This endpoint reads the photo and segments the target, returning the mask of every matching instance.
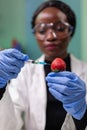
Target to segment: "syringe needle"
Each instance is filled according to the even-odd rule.
[[[29,59],[31,60],[29,60],[25,62],[36,64],[49,65],[50,65],[50,64],[43,61],[33,60]]]

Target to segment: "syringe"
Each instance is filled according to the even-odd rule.
[[[50,65],[50,64],[43,61],[33,60],[29,59],[31,60],[27,60],[26,62],[36,64],[49,65]]]

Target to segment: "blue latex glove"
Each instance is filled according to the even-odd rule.
[[[58,100],[62,102],[63,104],[64,109],[69,113],[75,118],[79,120],[82,118],[86,110],[86,102],[85,98],[86,94],[86,86],[84,82],[75,74],[67,71],[62,71],[64,72],[57,72],[59,73],[52,72],[47,75],[46,79],[48,83],[50,93]]]
[[[10,79],[15,78],[16,78],[21,69],[24,65],[24,62],[29,59],[28,56],[22,53],[16,49],[7,49],[0,51],[0,88],[3,88]]]

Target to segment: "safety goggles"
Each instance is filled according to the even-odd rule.
[[[61,39],[65,38],[71,35],[73,31],[73,27],[67,22],[59,21],[55,23],[42,23],[35,25],[35,28],[34,26],[33,31],[36,35],[38,39],[44,40],[44,39],[49,32],[49,30],[53,31],[54,34],[55,32],[55,36],[60,38]]]

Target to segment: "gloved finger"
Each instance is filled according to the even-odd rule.
[[[64,84],[68,85],[69,81],[73,81],[75,79],[73,78],[74,76],[73,77],[74,74],[70,72],[65,71],[63,72],[58,72],[58,73],[56,72],[52,72],[47,75],[46,79],[48,82],[52,82],[53,83],[54,82],[55,84],[55,82],[60,84]],[[76,78],[76,77],[75,76],[75,78]]]
[[[75,111],[75,113],[72,113],[72,111],[70,109],[68,109],[70,114],[75,118],[79,120],[82,118],[87,108],[87,106],[86,106],[86,102],[84,102],[82,103],[82,106],[80,110]],[[81,104],[80,104],[81,105]],[[66,110],[67,110],[67,109]],[[67,111],[68,112],[68,111]]]
[[[82,84],[82,87],[84,83],[83,82],[79,77],[79,76],[72,72],[66,71],[61,71],[63,72],[59,72],[57,73],[53,72],[49,73],[47,77],[51,77],[49,78],[54,77],[61,77],[62,78],[67,77],[65,78],[69,81],[75,82],[79,84]],[[62,79],[62,81],[63,81],[63,80]]]
[[[55,89],[57,91],[64,94],[65,95],[73,95],[71,96],[75,95],[73,96],[78,95],[81,93],[81,90],[78,89],[78,86],[77,88],[75,87],[76,88],[69,86],[64,85],[53,83],[47,83],[49,88]],[[84,91],[82,95],[85,95],[86,93],[86,91]]]
[[[24,65],[24,62],[26,61],[18,59],[14,57],[8,57],[5,55],[4,55],[0,58],[0,62],[1,68],[3,64],[5,66],[6,63],[8,66],[15,65],[21,67],[25,66]]]
[[[68,91],[73,91],[71,90],[75,91],[74,90],[77,92],[78,91],[85,90],[85,83],[76,75],[74,73],[74,78],[70,79],[68,75],[68,77],[62,77],[57,74],[58,73],[54,74],[56,73],[53,73],[49,74],[46,78],[47,82],[50,83],[54,83],[58,84],[65,85],[70,88],[67,89],[71,89]],[[61,71],[60,73],[62,73]],[[82,87],[83,85],[84,87]],[[51,76],[50,77],[50,75],[51,75]]]
[[[51,83],[64,84],[68,85],[68,83],[70,79],[66,77],[59,77],[57,76],[53,77],[47,76],[46,79],[47,82]]]
[[[80,84],[76,83],[76,82],[72,82],[72,80],[66,77],[63,77],[63,78],[62,77],[50,77],[49,75],[46,79],[47,80],[47,82],[49,84],[49,83],[53,85],[56,85],[59,86],[59,85],[63,87],[58,87],[58,89],[60,89],[60,91],[62,91],[62,92],[66,92],[67,94],[71,94],[73,92],[81,91],[80,89],[77,89],[80,88]],[[48,85],[48,86],[50,86]],[[62,85],[63,85],[63,86]]]
[[[72,72],[68,71],[64,71],[60,72],[50,72],[48,75],[48,76],[53,77],[57,76],[62,77],[69,77],[67,78],[73,79],[73,78],[76,74]]]
[[[86,91],[85,82],[83,82],[80,78],[80,81],[76,82],[72,82],[71,79],[68,83],[68,85],[66,84],[68,88],[71,92],[78,93],[78,94],[82,92],[85,94],[86,94]],[[79,79],[78,78],[78,80],[79,80]],[[79,82],[79,83],[78,84],[78,82]]]
[[[67,104],[71,103],[71,99],[70,101],[71,97],[70,99],[69,96],[64,95],[64,94],[57,91],[55,89],[49,88],[50,93],[58,100],[65,104],[69,103]]]
[[[18,59],[23,60],[25,61],[29,59],[28,55],[22,53],[16,49],[6,49],[1,52],[3,56],[9,57],[10,58],[14,57]]]
[[[58,72],[53,72],[49,73],[47,77],[63,77],[61,78],[67,77],[68,80],[69,78],[72,82],[76,82],[76,80],[79,84],[79,79],[80,79],[76,74],[68,71],[63,71],[61,72],[60,72],[56,73]]]
[[[21,68],[24,66],[25,61],[13,58],[10,62],[10,59],[7,64],[12,67],[13,66],[15,66],[20,69]]]
[[[48,83],[48,87],[53,89],[59,92],[59,93],[63,93],[65,95],[71,95],[72,94],[72,90],[71,92],[67,87],[67,86],[59,84],[53,83]]]
[[[65,104],[70,104],[76,102],[77,102],[81,99],[84,98],[84,95],[77,95],[79,94],[75,95],[74,94],[72,95],[63,95],[62,98],[62,102]]]
[[[20,68],[24,66],[24,61],[23,60],[19,60],[15,58],[11,58],[13,59],[6,57],[4,59],[0,61],[0,66],[3,70],[7,71],[6,70],[10,71],[8,70],[14,68],[15,65],[17,67]]]
[[[71,110],[73,112],[71,113],[76,113],[77,111],[81,111],[80,110],[84,104],[85,103],[84,99],[81,99],[76,102],[71,103],[69,104],[65,104],[64,102],[64,107],[65,107]],[[77,105],[78,103],[78,107]],[[70,106],[71,106],[71,107],[70,108]]]
[[[14,64],[12,61],[11,65],[15,65],[15,66],[20,69],[24,66],[25,62],[26,61],[20,60],[15,60],[14,62],[16,63]]]
[[[9,80],[16,78],[18,75],[18,73],[16,72],[10,72],[10,75],[9,75],[10,79]],[[20,73],[20,70],[19,71]],[[11,75],[11,78],[10,76]]]
[[[12,79],[17,77],[18,75],[18,73],[16,72],[9,72],[8,74],[6,73],[5,72],[3,76],[2,74],[2,78],[7,82]],[[7,74],[7,78],[6,76]],[[1,76],[0,75],[0,77],[1,77]]]
[[[58,100],[62,102],[62,96],[63,98],[62,94],[55,90],[51,88],[49,88],[50,93]]]
[[[9,69],[9,71],[6,70],[6,71],[0,70],[0,77],[1,77],[7,81],[9,80],[16,77],[20,71],[20,69],[17,68],[16,70],[15,68],[12,70]],[[7,71],[7,72],[6,72]]]
[[[69,103],[64,104],[63,102],[63,106],[66,111],[71,114],[74,118],[79,119],[81,119],[86,110],[86,103],[84,99],[82,101],[80,100],[78,105],[78,102],[70,103]],[[62,101],[62,95],[56,91],[50,88],[49,89],[49,90],[51,93],[57,100]]]
[[[16,49],[14,51],[13,49],[12,57],[14,57],[21,60],[26,61],[29,59],[29,56],[25,54],[22,53]]]
[[[17,72],[18,73],[21,68],[20,66],[13,65],[9,65],[9,67],[6,63],[5,65],[3,64],[1,68],[1,72],[3,71],[7,73],[12,72]],[[0,73],[2,74],[4,73]]]
[[[53,91],[55,92],[54,95],[55,98],[61,101],[66,104],[72,103],[77,101],[84,97],[83,93],[82,95],[77,93],[78,94],[71,93],[73,94],[68,95],[70,94],[67,95],[66,92],[62,92],[61,89],[59,91],[58,88],[53,86],[48,89],[52,91],[49,92],[52,92],[51,94],[53,95]],[[55,96],[55,94],[56,94],[56,95]],[[62,96],[59,96],[60,95]],[[56,96],[57,96],[57,97],[56,98]]]
[[[59,71],[61,72],[50,72],[48,75],[48,76],[53,77],[57,76],[62,77],[69,77],[70,79],[70,76],[72,80],[74,78],[72,77],[76,74],[75,73],[68,71],[61,71],[63,72]]]

